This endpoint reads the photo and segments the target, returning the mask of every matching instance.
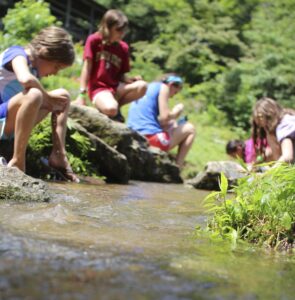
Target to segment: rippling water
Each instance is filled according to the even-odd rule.
[[[212,243],[208,238],[192,237],[196,225],[204,225],[207,217],[201,202],[207,193],[177,185],[133,182],[128,185],[98,185],[50,184],[51,189],[55,196],[51,203],[35,204],[26,204],[0,203],[0,299],[161,299],[165,300],[180,299],[294,299],[295,291],[295,263],[293,258],[286,255],[272,255],[248,246],[233,250],[228,245]]]

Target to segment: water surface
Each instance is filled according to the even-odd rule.
[[[26,204],[0,203],[0,299],[170,299],[294,299],[295,291],[295,276],[294,259],[287,255],[273,255],[250,246],[245,246],[234,249],[225,244],[217,244],[204,237],[195,237],[193,233],[196,225],[204,226],[207,216],[202,201],[208,192],[185,188],[183,185],[173,185],[137,182],[126,185],[99,185],[49,184],[54,195],[52,203]]]

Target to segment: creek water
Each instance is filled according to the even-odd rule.
[[[113,185],[49,184],[54,197],[50,203],[35,204],[0,203],[0,299],[159,299],[167,300],[182,299],[295,299],[295,262],[292,256],[280,254],[272,254],[251,246],[241,246],[234,249],[226,243],[216,243],[206,237],[194,236],[195,226],[205,226],[208,215],[202,202],[207,192],[186,188],[182,185],[132,182],[128,185]]]

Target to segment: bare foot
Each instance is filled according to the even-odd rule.
[[[8,162],[7,167],[15,167],[19,169],[20,170],[25,173],[25,164],[24,162],[20,162],[13,158]]]
[[[72,182],[76,182],[76,183],[80,182],[79,178],[78,177],[73,171],[71,167],[65,154],[59,153],[57,155],[51,154],[48,161],[49,166],[55,169],[62,174],[65,179],[70,181]]]

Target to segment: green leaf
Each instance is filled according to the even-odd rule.
[[[228,187],[228,181],[226,177],[222,171],[220,179],[220,184],[219,184],[222,195],[225,197],[226,193],[227,195]]]
[[[285,229],[290,230],[292,225],[292,219],[288,212],[285,212],[283,216],[281,221],[283,226],[284,226]]]

